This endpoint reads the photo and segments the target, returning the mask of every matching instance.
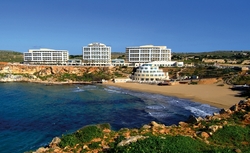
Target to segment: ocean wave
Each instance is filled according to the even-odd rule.
[[[104,90],[110,93],[123,93],[121,91],[117,90],[110,89],[106,88],[104,88]]]
[[[208,115],[210,115],[214,112],[210,112],[205,109],[201,109],[198,107],[197,107],[188,106],[184,108],[186,109],[193,113],[193,115],[194,115],[198,117],[204,117]]]
[[[86,90],[80,89],[75,89],[71,92],[82,92]]]
[[[202,104],[195,102],[192,101],[188,99],[184,99],[175,97],[162,95],[158,94],[154,94],[141,92],[132,91],[115,87],[109,87],[112,89],[116,91],[121,91],[121,93],[125,92],[131,95],[139,98],[142,99],[147,106],[146,107],[147,110],[153,118],[154,117],[164,116],[164,111],[174,110],[173,111],[172,113],[176,111],[177,110],[185,115],[188,111],[196,116],[204,117],[207,115],[211,115],[215,112],[219,112],[219,109],[206,104]],[[157,110],[157,112],[152,112],[148,110]]]
[[[160,110],[165,109],[165,107],[160,105],[149,105],[151,106],[146,106],[147,109]]]
[[[152,117],[157,118],[155,119],[165,118],[171,116],[169,113],[159,112],[149,111],[148,114]]]

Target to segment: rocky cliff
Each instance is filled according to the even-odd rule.
[[[1,64],[0,62],[0,73],[2,77],[6,80],[7,77],[10,81],[12,79],[3,74],[14,75],[19,75],[25,81],[43,81],[47,80],[56,82],[65,81],[98,81],[102,79],[110,79],[114,77],[118,74],[127,78],[128,74],[122,72],[124,70],[118,67],[94,67],[72,66],[57,66],[35,65],[29,65]],[[93,79],[95,80],[90,80],[89,78]],[[13,80],[11,81],[15,81],[17,80]]]

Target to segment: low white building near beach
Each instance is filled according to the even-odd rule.
[[[158,66],[155,66],[151,63],[147,63],[149,64],[143,64],[143,65],[138,67],[134,73],[135,74],[131,75],[131,79],[134,81],[143,82],[160,82],[165,80],[169,80],[168,72],[165,73],[161,68],[160,70]]]

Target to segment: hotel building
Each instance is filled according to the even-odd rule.
[[[67,50],[58,50],[43,48],[39,49],[29,49],[28,52],[25,52],[23,53],[24,57],[24,63],[31,64],[40,64],[57,65],[66,65],[69,58],[69,54]]]
[[[101,43],[90,43],[88,46],[84,46],[83,49],[83,65],[90,66],[111,66],[111,47]]]
[[[145,46],[127,47],[126,50],[126,61],[129,63],[147,63],[155,61],[171,61],[171,49],[170,49],[165,46],[159,46],[147,45],[143,45]]]

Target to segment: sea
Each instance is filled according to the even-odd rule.
[[[157,94],[152,94],[132,91],[116,87],[104,85],[55,85],[47,86],[43,84],[29,83],[0,83],[0,153],[22,153],[28,151],[35,150],[40,147],[48,145],[54,137],[72,133],[86,125],[105,123],[110,123],[112,129],[117,131],[122,128],[138,128],[153,121],[167,125],[179,124],[177,122],[187,120],[190,115],[204,117],[207,115],[211,115],[215,112],[219,112],[220,109],[209,105],[195,102],[185,99]]]

